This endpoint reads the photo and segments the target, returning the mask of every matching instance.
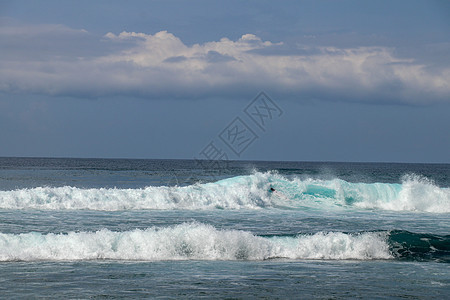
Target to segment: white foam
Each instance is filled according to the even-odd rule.
[[[171,260],[261,260],[275,258],[298,259],[323,259],[332,260],[353,259],[357,260],[388,259],[392,258],[387,243],[387,233],[377,233],[347,234],[337,232],[323,233],[317,233],[313,235],[300,235],[296,237],[274,237],[270,238],[256,236],[249,232],[233,230],[218,230],[211,226],[197,223],[190,223],[170,227],[128,231],[124,232],[113,232],[105,229],[95,232],[71,232],[67,234],[52,234],[28,233],[15,235],[11,234],[0,234],[0,261],[79,260],[100,260],[104,259],[121,260],[143,260],[148,261]]]
[[[114,211],[119,210],[154,209],[209,209],[213,208],[230,209],[239,209],[244,208],[253,209],[271,206],[271,201],[267,189],[258,187],[258,181],[249,176],[242,176],[214,183],[199,184],[183,187],[149,187],[137,189],[120,189],[116,188],[84,189],[69,186],[61,187],[41,187],[8,191],[0,191],[0,209],[28,209],[61,210],[77,209]]]
[[[329,180],[288,178],[270,172],[257,174],[233,177],[212,183],[199,184],[183,187],[170,187],[166,186],[135,189],[102,188],[98,189],[85,189],[67,186],[63,187],[41,187],[8,191],[0,191],[0,209],[84,210],[104,210],[109,211],[124,210],[157,209],[165,210],[172,209],[257,209],[275,207],[301,209],[305,207],[313,207],[317,209],[330,209],[353,208],[440,213],[450,213],[450,188],[441,188],[425,178],[416,176],[406,176],[401,184],[377,183],[353,183],[338,179]],[[272,186],[278,190],[273,193],[268,192]]]
[[[372,195],[363,197],[364,200],[354,204],[361,208],[381,209],[397,211],[412,211],[438,213],[450,213],[450,189],[446,188],[440,188],[431,181],[424,177],[415,175],[407,175],[403,177],[402,185],[382,185],[378,184],[376,196]]]

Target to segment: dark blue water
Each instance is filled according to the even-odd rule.
[[[0,294],[7,298],[26,297],[105,298],[112,297],[213,298],[387,298],[391,297],[437,299],[445,298],[450,290],[450,189],[450,164],[400,164],[281,162],[227,162],[226,166],[213,164],[208,167],[195,161],[181,160],[30,159],[0,157]]]

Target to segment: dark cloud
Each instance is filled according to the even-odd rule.
[[[237,60],[233,57],[229,55],[224,55],[216,51],[213,51],[211,50],[207,52],[206,56],[206,60],[210,63],[218,63],[225,62],[233,61]]]
[[[165,58],[163,62],[173,63],[177,63],[182,62],[187,60],[187,57],[183,56],[172,56],[174,57]]]

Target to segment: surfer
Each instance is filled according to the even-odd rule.
[[[272,187],[270,187],[269,193],[274,195],[275,196],[285,200],[289,200],[289,198],[285,195],[279,191]]]

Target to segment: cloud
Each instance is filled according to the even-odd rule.
[[[188,59],[186,58],[188,57],[182,56],[171,56],[173,57],[166,58],[163,62],[175,63],[182,62]]]
[[[345,48],[290,45],[265,41],[253,34],[246,34],[234,41],[227,38],[200,44],[186,45],[176,36],[166,31],[153,34],[125,32],[119,34],[109,33],[99,37],[83,30],[75,30],[59,25],[47,25],[28,27],[11,25],[0,30],[0,45],[3,54],[0,58],[0,91],[7,93],[34,93],[59,96],[96,97],[120,95],[162,99],[167,98],[203,98],[215,96],[236,97],[253,95],[261,90],[283,97],[299,99],[318,99],[360,102],[422,104],[450,101],[450,66],[431,67],[412,58],[396,57],[394,48],[380,47],[367,47]]]
[[[212,51],[211,49],[206,55],[206,60],[210,63],[227,62],[237,60],[233,57],[228,55],[224,55],[216,51]]]

